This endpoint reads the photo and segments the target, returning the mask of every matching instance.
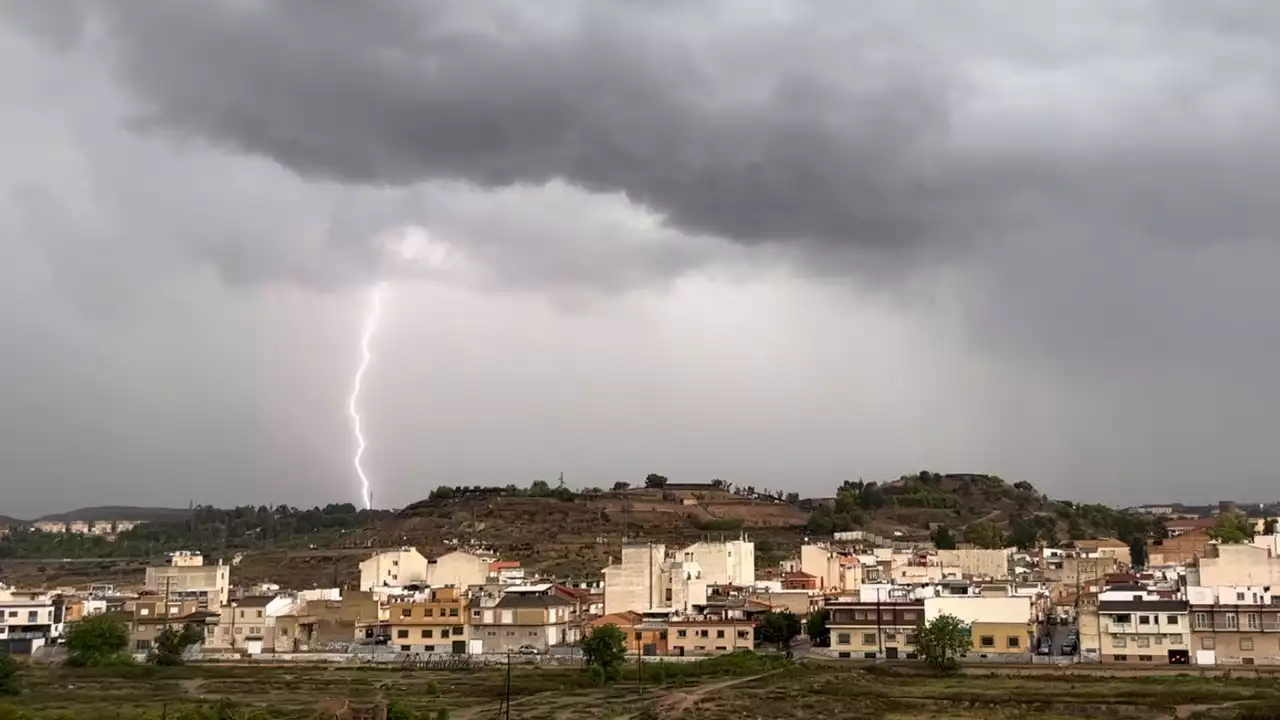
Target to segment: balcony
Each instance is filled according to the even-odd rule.
[[[1260,621],[1252,625],[1245,622],[1241,622],[1231,625],[1225,622],[1209,623],[1197,623],[1192,626],[1194,631],[1201,632],[1280,632],[1280,621]]]
[[[1105,633],[1117,635],[1173,634],[1181,634],[1186,632],[1185,625],[1151,624],[1119,623],[1106,623],[1105,628]]]

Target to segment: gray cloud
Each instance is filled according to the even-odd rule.
[[[381,243],[389,229],[417,223],[466,258],[466,273],[431,277],[455,288],[403,289],[369,405],[380,446],[370,458],[402,502],[443,476],[457,482],[524,481],[547,465],[575,476],[719,474],[766,484],[781,474],[809,492],[854,474],[875,477],[921,467],[987,469],[1039,483],[1055,493],[1105,499],[1266,495],[1280,458],[1261,429],[1274,426],[1280,341],[1270,317],[1280,298],[1275,281],[1280,57],[1272,44],[1280,12],[1263,4],[1088,0],[950,2],[762,3],[624,1],[447,3],[236,0],[204,6],[146,0],[115,3],[14,0],[0,23],[0,81],[8,101],[0,132],[14,141],[0,173],[0,334],[19,343],[0,382],[0,397],[19,410],[0,435],[0,452],[30,478],[29,505],[88,488],[158,487],[172,481],[180,495],[231,503],[257,493],[348,498],[342,405],[358,297],[344,291],[389,272]],[[833,290],[798,289],[771,270],[785,266]],[[682,287],[705,276],[721,284],[691,298]],[[52,451],[74,438],[76,454]]]
[[[531,11],[528,3],[417,3],[388,0],[373,3],[245,2],[207,8],[157,2],[98,4],[123,79],[146,103],[139,122],[265,155],[307,175],[375,185],[455,178],[493,188],[560,178],[594,191],[623,191],[683,229],[741,241],[796,240],[894,251],[962,245],[1069,223],[1092,232],[1200,241],[1264,236],[1275,222],[1276,145],[1267,141],[1277,115],[1272,85],[1277,77],[1274,53],[1259,56],[1259,30],[1278,13],[1235,7],[1216,24],[1204,25],[1204,12],[1169,13],[1163,3],[1051,3],[1015,8],[1006,3],[864,3],[855,14],[837,3],[795,3],[776,8],[702,1],[678,10],[628,2],[563,2],[551,13]]]

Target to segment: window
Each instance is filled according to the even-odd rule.
[[[1226,628],[1230,630],[1238,629],[1238,618],[1234,615],[1227,615],[1225,618],[1226,624]]]
[[[1145,615],[1138,615],[1138,625],[1147,625],[1151,624],[1151,616]]]
[[[412,607],[405,607],[401,609],[401,618],[408,618],[412,617]]]
[[[916,644],[916,635],[912,633],[907,633],[905,636],[905,644]]]
[[[1244,665],[1255,665],[1255,659],[1251,657],[1242,657],[1240,662]]]
[[[1113,639],[1113,646],[1116,647],[1123,648],[1127,646],[1127,639],[1122,636],[1118,636]]]
[[[11,618],[17,618],[18,616],[18,611],[14,610],[12,610],[8,612],[8,617]]]
[[[409,636],[409,631],[406,629],[398,629],[397,632],[397,639],[407,639]]]
[[[677,630],[677,638],[686,638],[687,636],[687,630],[682,629],[678,629],[680,630]]]
[[[842,645],[848,645],[851,641],[851,637],[850,633],[838,633],[836,637],[837,637],[837,644]]]
[[[1240,650],[1245,651],[1252,651],[1254,648],[1254,643],[1252,638],[1240,638]]]
[[[667,603],[671,603],[673,600],[673,592],[672,588],[667,588],[665,591],[665,599]]]
[[[904,611],[903,616],[904,621],[914,621],[917,619],[917,615],[916,611]]]
[[[1246,627],[1251,630],[1258,630],[1258,615],[1255,613],[1248,613],[1246,616]]]
[[[472,610],[471,613],[471,617],[474,619],[478,619],[482,616],[480,610]]]
[[[1007,636],[1007,647],[1011,649],[1021,648],[1020,641],[1020,636]]]
[[[1206,628],[1210,627],[1210,621],[1207,613],[1201,612],[1197,612],[1194,616],[1194,624],[1196,628]]]
[[[1202,649],[1209,650],[1215,649],[1215,638],[1211,637],[1203,637],[1201,640]]]
[[[745,630],[738,630],[737,635],[738,639],[747,640],[750,636],[750,632]]]
[[[1154,642],[1156,646],[1160,646],[1163,644],[1164,636],[1162,635],[1154,635]]]
[[[885,642],[897,642],[897,633],[890,632],[885,634]]]
[[[38,611],[33,610],[28,612],[27,623],[34,623],[38,622]]]
[[[867,612],[859,610],[854,612],[854,620],[867,620]],[[16,613],[11,613],[11,616],[16,616]]]
[[[256,611],[256,617],[258,618],[262,618],[263,616],[263,610],[260,609]]]
[[[526,634],[530,637],[538,637],[538,633],[535,629],[530,631]]]
[[[1168,640],[1170,644],[1183,644],[1183,636],[1179,634],[1175,635],[1169,635]]]
[[[638,642],[642,640],[642,633],[638,631],[634,633],[634,640]]]
[[[876,645],[877,643],[876,635],[871,633],[863,633],[863,645]]]
[[[411,646],[409,645],[400,645],[400,648],[401,652],[410,652],[411,650]]]
[[[421,638],[428,639],[432,639],[434,635],[433,629],[423,629],[421,632]]]
[[[1142,648],[1149,648],[1151,644],[1150,641],[1150,637],[1142,636],[1137,638],[1137,647]]]
[[[490,630],[486,632],[486,636],[489,637],[497,637],[497,632],[493,630]]]
[[[1139,655],[1138,660],[1142,662],[1151,662],[1154,656],[1148,655]]]
[[[1243,602],[1245,599],[1245,593],[1243,592],[1237,592],[1236,595],[1236,600],[1239,602]]]
[[[514,637],[516,636],[516,632],[511,630],[509,630],[505,632],[506,637]]]
[[[719,639],[723,639],[725,636],[725,631],[722,629],[718,629],[716,632],[716,638]]]
[[[1166,624],[1170,626],[1179,626],[1179,617],[1176,615],[1166,615]]]
[[[461,636],[464,632],[464,628],[461,626],[454,626],[452,629],[452,636]]]
[[[986,648],[991,648],[995,647],[995,643],[994,636],[985,635],[980,637],[980,646]]]
[[[1122,654],[1118,654],[1113,656],[1116,662],[1127,662],[1127,655]]]
[[[244,630],[243,626],[240,626],[235,628],[234,633],[236,635],[242,635]]]
[[[449,617],[458,617],[459,613],[457,608],[450,608],[448,614]]]
[[[1132,615],[1128,614],[1116,614],[1112,616],[1112,621],[1117,624],[1128,624],[1132,623]]]

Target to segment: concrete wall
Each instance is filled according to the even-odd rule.
[[[703,571],[703,577],[711,584],[722,584],[749,585],[755,581],[754,543],[750,541],[735,540],[724,542],[699,542],[681,549],[676,554],[676,561],[689,561],[697,563]]]
[[[973,549],[942,549],[937,551],[939,564],[946,567],[958,567],[963,576],[985,577],[1000,579],[1009,577],[1009,559],[1012,552],[1012,548],[996,549]]]
[[[999,597],[969,596],[957,597],[930,597],[925,599],[925,621],[930,622],[941,614],[952,615],[967,623],[1012,623],[1030,624],[1032,617],[1032,598],[1025,596]]]
[[[665,558],[665,547],[660,544],[632,544],[623,546],[619,563],[605,568],[603,572],[605,581],[604,596],[604,613],[609,614],[627,611],[644,611],[661,604],[662,600],[659,594],[660,576]]]
[[[443,555],[427,565],[426,576],[427,584],[434,586],[452,585],[461,588],[484,584],[488,576],[490,563],[480,557],[460,551],[455,551]]]
[[[1239,545],[1214,545],[1208,551],[1216,557],[1201,557],[1198,562],[1199,586],[1224,586],[1231,585],[1254,586],[1280,586],[1280,558],[1273,557],[1267,548],[1241,544]]]

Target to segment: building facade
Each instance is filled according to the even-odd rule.
[[[1268,586],[1231,586],[1209,587],[1196,586],[1187,589],[1191,622],[1192,648],[1196,665],[1269,665],[1280,664],[1280,605]]]
[[[911,659],[916,657],[915,641],[917,629],[924,622],[925,610],[924,601],[900,595],[895,595],[876,602],[866,602],[862,600],[843,600],[826,603],[829,614],[828,626],[831,636],[831,652],[841,658],[862,658]]]

